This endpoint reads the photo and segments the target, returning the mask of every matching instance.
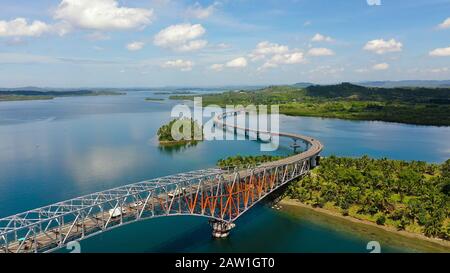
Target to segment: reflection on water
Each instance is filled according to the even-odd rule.
[[[188,142],[169,144],[159,145],[158,147],[160,151],[165,152],[169,154],[172,154],[180,152],[185,152],[192,148],[196,147],[199,143],[198,141],[191,141],[193,142]]]
[[[176,147],[160,147],[156,139],[156,133],[159,127],[169,121],[171,108],[177,102],[167,101],[156,104],[144,102],[151,92],[135,92],[125,96],[60,98],[50,101],[0,102],[0,218],[12,214],[101,190],[158,177],[196,169],[213,167],[219,159],[239,154],[243,156],[260,154],[260,143],[253,141],[204,141],[195,145]],[[365,244],[360,240],[352,240],[336,231],[318,228],[310,223],[289,219],[263,206],[259,206],[240,219],[231,239],[223,242],[210,240],[205,219],[180,218],[152,220],[136,225],[131,225],[89,240],[85,244],[86,251],[136,251],[143,252],[166,251],[310,251],[327,252],[327,244],[339,244],[335,251],[365,251]],[[359,156],[365,154],[377,157],[384,156],[401,159],[441,162],[449,157],[450,145],[450,128],[415,126],[377,122],[357,122],[327,119],[291,117],[281,116],[281,130],[313,136],[325,144],[325,155]],[[293,141],[282,139],[280,148],[272,155],[286,155],[293,151],[288,147]],[[272,239],[272,232],[283,229],[283,233]],[[190,241],[199,242],[191,246]]]

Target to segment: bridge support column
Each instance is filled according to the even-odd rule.
[[[234,223],[230,223],[222,221],[214,220],[210,220],[209,223],[212,229],[212,236],[215,238],[224,238],[228,237],[231,230],[232,229],[236,226]]]

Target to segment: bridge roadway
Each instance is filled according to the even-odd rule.
[[[145,181],[81,197],[0,219],[0,253],[49,252],[62,248],[72,241],[79,241],[114,228],[146,219],[167,216],[187,215],[207,217],[228,227],[238,218],[266,196],[287,183],[307,173],[316,163],[316,158],[323,149],[323,145],[316,139],[296,134],[267,132],[243,128],[222,121],[235,112],[216,116],[214,122],[218,126],[252,132],[304,141],[309,147],[307,151],[276,161],[265,163],[255,167],[230,171],[219,169],[210,169],[194,171]],[[238,110],[237,114],[243,114]]]

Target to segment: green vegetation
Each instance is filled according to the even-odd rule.
[[[34,100],[51,100],[57,97],[82,96],[91,96],[112,95],[123,95],[123,93],[116,92],[110,91],[93,91],[89,90],[67,91],[34,91],[17,90],[13,91],[0,91],[0,101],[11,101]]]
[[[298,116],[311,116],[357,120],[374,120],[424,125],[450,126],[450,88],[371,88],[354,85],[347,83],[338,85],[324,86],[311,86],[304,88],[300,88],[292,86],[272,86],[258,91],[242,91],[211,94],[202,95],[204,105],[216,104],[223,107],[227,105],[257,105],[261,104],[268,105],[280,105],[280,112],[287,115]],[[171,96],[170,99],[185,100],[192,100],[194,96]]]
[[[400,230],[423,234],[430,237],[438,237],[450,241],[450,159],[440,165],[416,161],[411,162],[383,159],[371,159],[366,156],[359,158],[341,158],[332,156],[322,159],[320,167],[314,169],[310,175],[289,186],[288,197],[316,207],[321,207],[360,219],[369,221],[382,225],[395,227]]]
[[[160,145],[175,145],[192,143],[196,143],[203,139],[203,128],[197,122],[192,119],[182,118],[184,119],[175,119],[166,124],[159,128],[157,134]],[[172,135],[172,128],[175,134],[176,135]]]
[[[227,157],[229,158],[219,160],[216,165],[221,168],[228,168],[241,167],[254,166],[258,165],[262,163],[274,161],[279,160],[285,158],[284,156],[273,156],[269,155],[253,156],[248,156],[242,157],[244,156],[236,155],[238,156]]]
[[[145,101],[164,101],[164,99],[160,98],[146,98]]]
[[[13,95],[1,95],[0,93],[0,101],[16,101],[35,100],[50,100],[54,98],[53,96],[42,96],[44,95],[38,96],[31,96]]]

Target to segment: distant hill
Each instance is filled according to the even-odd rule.
[[[416,103],[425,103],[450,104],[450,88],[427,88],[423,87],[405,88],[388,88],[368,87],[347,83],[343,83],[338,85],[324,85],[322,86],[318,85],[306,87],[307,95],[313,97],[320,97],[330,99],[346,99],[372,101],[398,101]]]
[[[407,87],[417,87],[440,88],[446,88],[450,87],[450,80],[440,80],[442,81],[436,80],[404,80],[402,81],[371,81],[356,83],[357,84],[362,86],[371,87],[382,87],[386,88]]]
[[[10,90],[6,91],[0,91],[0,95],[6,95],[27,96],[83,96],[87,95],[104,94],[104,92],[97,92],[88,90],[66,91],[45,91],[25,90]]]
[[[301,88],[306,88],[310,86],[315,85],[315,84],[307,82],[301,82],[293,84],[294,87]]]

